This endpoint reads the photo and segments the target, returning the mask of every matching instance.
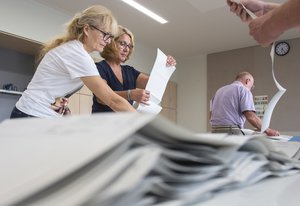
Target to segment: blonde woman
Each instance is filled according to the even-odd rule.
[[[117,22],[110,10],[100,5],[96,5],[88,8],[80,13],[75,15],[73,19],[67,24],[67,31],[62,37],[57,38],[45,45],[40,55],[41,60],[33,77],[27,88],[17,103],[11,114],[11,118],[30,117],[58,117],[62,115],[63,110],[59,109],[54,105],[57,99],[63,99],[76,91],[85,85],[102,101],[115,111],[135,111],[133,107],[125,100],[111,90],[110,88],[100,76],[93,60],[88,53],[95,51],[102,52],[103,48],[110,43],[117,30]]]

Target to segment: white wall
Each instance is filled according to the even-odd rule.
[[[178,124],[193,131],[198,132],[206,132],[207,116],[207,105],[206,101],[207,97],[207,76],[206,55],[200,55],[191,57],[184,58],[177,60],[178,67],[177,72],[178,94],[177,99],[178,103],[177,108],[177,120]]]
[[[145,73],[150,74],[151,71],[155,61],[156,55],[157,53],[156,48],[153,48],[146,45],[141,42],[138,42],[138,39],[136,38],[135,46],[134,51],[132,55],[128,61],[125,63],[134,67],[138,70]]]
[[[0,8],[0,20],[1,18],[0,30],[20,36],[41,42],[47,41],[63,32],[63,26],[62,26],[65,22],[69,21],[71,17],[56,10],[47,7],[34,1],[30,0],[23,1],[17,0],[0,0],[1,7]]]
[[[19,91],[24,91],[24,90],[27,86],[31,78],[31,76],[20,74],[12,73],[0,70],[0,83],[2,83],[0,88],[2,89],[3,84],[6,84],[13,83],[14,86],[17,86]],[[0,93],[0,122],[10,117],[10,114],[15,104],[18,100],[20,97],[20,95],[11,95]]]

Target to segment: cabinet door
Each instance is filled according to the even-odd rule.
[[[93,101],[92,102],[92,97],[91,95],[87,95],[81,94],[80,97],[80,114],[91,114],[92,109],[92,105]]]
[[[71,111],[71,114],[75,115],[84,114],[91,114],[92,106],[92,93],[85,85],[81,90],[74,94],[69,98],[69,107]]]
[[[160,112],[160,116],[161,115],[172,121],[176,123],[177,121],[177,85],[175,82],[169,81],[166,88],[161,104],[162,108],[162,111]]]
[[[93,94],[88,88],[88,87],[84,85],[79,91],[79,94],[89,95],[93,95]]]
[[[73,115],[77,115],[80,114],[79,106],[80,104],[80,94],[78,93],[73,94],[69,99],[69,101],[68,105],[71,111],[72,116]]]
[[[166,88],[164,95],[162,99],[161,106],[164,108],[171,108],[176,110],[177,108],[177,84],[175,82],[169,81]]]
[[[163,108],[160,113],[160,115],[164,116],[165,117],[169,120],[175,123],[177,122],[177,110],[168,108]]]

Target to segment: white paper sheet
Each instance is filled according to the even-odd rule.
[[[254,136],[227,136],[208,134],[204,135],[200,134],[196,135],[159,116],[141,114],[137,113],[113,113],[88,116],[74,116],[69,118],[51,119],[37,119],[39,118],[6,121],[0,124],[0,162],[1,168],[0,183],[0,205],[29,205],[33,206],[56,205],[71,206],[75,205],[128,206],[136,206],[155,205],[155,202],[161,201],[159,205],[175,205],[163,201],[182,201],[182,206],[202,201],[220,192],[252,184],[270,175],[280,177],[294,174],[299,172],[300,162],[291,159],[271,146],[273,142],[264,137]],[[19,200],[30,197],[38,193],[28,202]]]
[[[267,108],[264,114],[263,121],[262,119],[261,133],[262,133],[269,127],[271,119],[272,114],[275,107],[277,103],[282,96],[286,91],[286,89],[281,86],[277,81],[274,72],[274,52],[275,42],[273,42],[270,54],[272,62],[272,73],[273,79],[279,91],[274,95],[269,103]],[[253,19],[257,18],[257,17],[254,13],[249,10],[240,2],[240,3],[245,10],[250,16]]]
[[[288,157],[293,158],[300,149],[300,142],[288,142],[278,141],[274,141],[273,144],[276,150],[285,153]]]
[[[145,89],[151,92],[150,93],[149,105],[144,105],[140,104],[137,108],[137,111],[147,113],[157,114],[161,111],[161,107],[159,105],[161,101],[168,82],[171,76],[177,67],[173,66],[166,66],[167,56],[159,49],[157,49],[157,56],[153,67],[147,84]]]
[[[286,89],[281,86],[277,81],[274,72],[274,53],[275,41],[272,46],[270,54],[272,62],[272,75],[275,83],[279,91],[274,95],[269,103],[264,115],[262,122],[261,132],[263,132],[269,127],[271,119],[272,114],[275,107],[277,103],[282,96],[286,91]]]
[[[1,171],[0,180],[0,205],[8,205],[13,201],[21,199],[35,192],[77,169],[94,158],[103,154],[123,141],[136,130],[154,117],[151,115],[147,115],[123,113],[117,113],[112,115],[106,114],[102,114],[90,116],[73,116],[69,118],[50,119],[29,118],[9,120],[5,121],[0,124],[0,149],[1,153],[0,158]],[[127,125],[130,121],[130,127]]]
[[[150,102],[149,100],[149,104],[151,105],[139,104],[138,109],[139,112],[145,113],[149,113],[156,114],[160,113],[160,112],[162,108],[160,105],[154,102]]]

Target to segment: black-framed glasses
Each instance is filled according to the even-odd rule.
[[[131,44],[128,44],[124,41],[118,41],[119,45],[124,49],[127,47],[129,48],[127,49],[132,49],[135,47]]]
[[[90,25],[91,27],[97,30],[102,33],[103,37],[103,40],[106,41],[110,40],[114,38],[114,36],[107,32],[105,32],[96,27],[97,26]]]

